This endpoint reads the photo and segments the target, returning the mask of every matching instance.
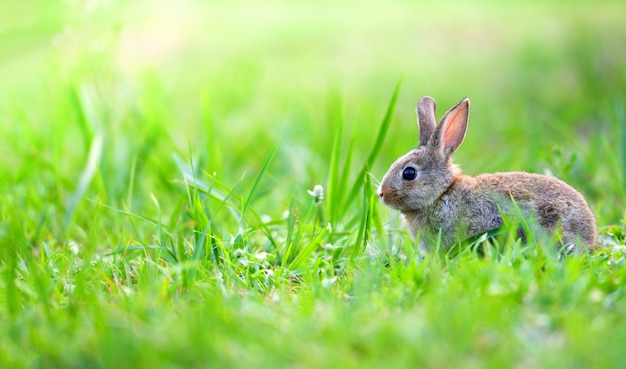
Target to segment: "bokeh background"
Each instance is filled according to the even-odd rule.
[[[286,210],[293,192],[306,197],[304,189],[327,180],[331,142],[339,119],[345,120],[345,146],[354,143],[354,168],[360,168],[376,138],[376,132],[397,81],[403,81],[392,124],[381,154],[370,173],[379,180],[392,160],[417,144],[414,106],[421,95],[432,95],[438,102],[439,115],[463,97],[471,97],[472,109],[468,136],[455,158],[468,173],[521,170],[553,173],[574,185],[588,197],[602,225],[619,221],[624,208],[624,105],[626,94],[626,7],[622,1],[408,1],[106,1],[28,1],[4,0],[0,6],[0,146],[4,191],[28,194],[28,201],[52,204],[61,214],[74,205],[85,217],[93,205],[73,201],[95,137],[102,137],[103,148],[95,180],[85,188],[84,197],[118,206],[127,196],[128,179],[136,168],[135,206],[141,206],[153,191],[166,201],[174,179],[179,177],[173,154],[185,161],[195,158],[206,173],[216,173],[224,183],[237,184],[243,173],[257,172],[272,147],[279,142],[279,152],[263,191],[273,193],[261,207],[270,213]],[[244,192],[253,182],[245,179],[239,184]]]

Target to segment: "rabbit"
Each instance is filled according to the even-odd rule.
[[[464,140],[469,119],[470,101],[467,97],[448,110],[437,125],[435,114],[436,103],[432,97],[425,96],[418,102],[417,111],[419,131],[419,146],[396,160],[384,176],[378,189],[378,194],[383,204],[400,211],[403,215],[413,238],[418,237],[419,250],[426,251],[431,250],[438,246],[445,251],[450,249],[460,241],[496,229],[504,224],[502,215],[517,215],[520,209],[525,219],[536,219],[535,229],[546,235],[561,231],[561,245],[567,254],[577,250],[593,250],[596,246],[597,231],[594,215],[582,195],[566,183],[552,176],[518,172],[487,173],[473,177],[462,173],[459,167],[453,163],[451,157]]]

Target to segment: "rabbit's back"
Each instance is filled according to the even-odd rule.
[[[520,209],[528,216],[537,218],[540,225],[552,233],[558,225],[562,226],[562,235],[564,244],[576,244],[579,240],[592,249],[596,243],[596,226],[594,216],[583,196],[576,190],[563,181],[551,176],[519,172],[503,172],[479,175],[475,178],[480,186],[487,192],[491,192],[502,198],[496,201],[506,210],[506,202],[513,198]]]

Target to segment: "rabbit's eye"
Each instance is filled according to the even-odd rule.
[[[416,168],[408,167],[404,169],[402,173],[402,178],[405,180],[413,180],[416,178],[417,174]]]

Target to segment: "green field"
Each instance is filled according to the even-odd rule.
[[[626,368],[626,3],[622,1],[333,1],[111,1],[2,0],[0,12],[0,368]],[[418,144],[414,105],[423,94],[436,98],[440,115],[463,97],[471,97],[472,109],[467,138],[454,157],[467,173],[522,171],[553,174],[583,192],[595,213],[604,249],[590,254],[561,258],[548,245],[523,244],[514,237],[503,237],[482,255],[470,248],[458,253],[420,255],[399,214],[379,204],[375,189],[393,160]],[[322,184],[325,197],[318,204],[307,191]]]

